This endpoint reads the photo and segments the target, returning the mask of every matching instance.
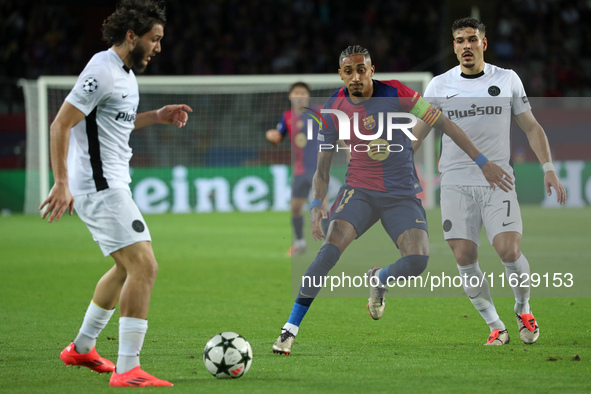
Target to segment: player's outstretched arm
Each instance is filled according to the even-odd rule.
[[[416,153],[420,147],[423,141],[428,135],[430,132],[432,128],[424,122],[417,122],[417,125],[412,129],[413,134],[417,139],[416,141],[412,141],[412,144],[414,152]]]
[[[283,140],[283,136],[278,129],[268,129],[266,133],[266,139],[274,145],[278,145]]]
[[[56,116],[50,127],[50,154],[52,167],[54,178],[54,184],[46,200],[42,202],[39,208],[41,210],[46,207],[45,211],[41,214],[43,220],[51,213],[49,217],[48,222],[58,221],[67,209],[71,216],[74,208],[74,199],[69,189],[67,166],[67,160],[71,127],[72,128],[84,119],[85,115],[69,102],[65,101]]]
[[[179,128],[186,125],[188,118],[188,112],[194,112],[188,105],[182,104],[173,104],[171,105],[167,105],[157,110],[154,110],[138,114],[135,121],[135,129],[139,129],[154,124],[176,124]]]
[[[442,114],[433,125],[440,129],[446,134],[473,160],[479,165],[486,179],[493,189],[497,186],[506,192],[512,189],[513,181],[509,174],[496,164],[487,160],[481,153],[472,141],[462,129]]]
[[[545,172],[544,183],[548,196],[552,194],[551,188],[555,189],[557,196],[557,202],[563,205],[566,201],[566,191],[556,173],[552,162],[550,149],[548,140],[544,131],[540,124],[539,124],[531,111],[531,109],[516,116],[516,120],[521,129],[524,131],[528,139],[530,146],[536,155]]]
[[[313,180],[313,192],[314,198],[311,209],[311,220],[312,234],[315,240],[319,240],[325,237],[321,224],[322,219],[328,218],[327,211],[321,206],[321,202],[325,199],[327,195],[330,176],[330,171],[333,154],[333,152],[322,151],[318,153],[317,168]]]

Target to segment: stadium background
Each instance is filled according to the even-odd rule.
[[[556,159],[570,168],[561,175],[569,191],[569,202],[578,201],[585,209],[541,209],[541,199],[521,208],[526,231],[522,246],[536,273],[574,273],[575,288],[535,288],[532,303],[543,334],[535,346],[522,345],[516,332],[511,289],[493,288],[499,316],[511,327],[511,344],[493,349],[482,345],[489,331],[460,288],[446,299],[432,292],[405,299],[390,291],[386,316],[377,323],[367,316],[365,298],[319,298],[307,316],[291,356],[277,358],[270,350],[293,302],[287,283],[294,270],[308,265],[320,244],[309,242],[309,252],[298,262],[284,257],[290,242],[289,213],[283,212],[146,215],[161,268],[150,308],[150,330],[142,354],[142,365],[151,372],[175,383],[175,392],[243,393],[312,392],[405,392],[591,392],[591,366],[589,233],[591,192],[589,110],[574,109],[565,119],[562,102],[587,101],[591,87],[591,4],[587,1],[370,1],[362,3],[327,1],[167,1],[169,22],[161,56],[157,56],[147,70],[147,75],[245,75],[297,73],[336,73],[338,52],[353,42],[368,47],[379,71],[430,71],[435,75],[455,65],[449,30],[452,20],[478,10],[491,44],[485,58],[490,62],[517,70],[530,97],[553,108],[536,114],[548,133]],[[76,333],[96,280],[111,265],[111,258],[103,258],[80,220],[68,217],[51,226],[34,216],[8,214],[22,210],[26,155],[25,107],[17,79],[51,75],[77,75],[93,53],[105,48],[99,33],[100,22],[112,12],[115,1],[0,0],[0,275],[0,380],[3,393],[79,393],[82,384],[87,392],[107,392],[109,376],[93,376],[89,371],[64,368],[56,355]],[[217,381],[207,373],[200,358],[205,343],[215,332],[235,330],[250,340],[255,356],[249,375],[237,381]],[[378,225],[342,257],[340,264],[353,262],[358,273],[398,257],[398,252]],[[236,133],[213,125],[204,131],[212,143],[194,158],[186,178],[201,170],[217,176],[236,169],[261,171],[253,162],[215,162],[216,134]],[[513,156],[518,173],[518,191],[521,200],[531,188],[540,191],[542,173],[521,131],[514,133]],[[455,260],[444,240],[439,209],[427,210],[430,227],[430,273],[455,272]],[[273,151],[263,137],[264,130],[273,126],[289,102],[281,91],[266,123],[253,128],[253,144],[274,160],[285,160],[286,143]],[[103,357],[117,358],[117,322],[114,317],[96,343]],[[497,277],[504,271],[493,248],[481,237],[480,266]],[[155,151],[166,152],[170,138],[179,130],[150,132]],[[183,147],[202,144],[185,139]],[[135,179],[144,168],[134,164]],[[172,156],[162,153],[157,160],[170,160]],[[197,107],[189,126],[197,124]],[[136,149],[134,159],[147,158]],[[173,162],[162,169],[170,175]]]
[[[562,162],[560,174],[570,194],[569,206],[587,206],[591,201],[591,138],[588,132],[589,111],[559,105],[565,97],[591,97],[591,26],[583,21],[591,20],[591,3],[584,1],[415,1],[371,1],[353,7],[344,2],[300,0],[296,1],[250,1],[224,0],[212,2],[166,1],[168,22],[162,46],[164,51],[147,68],[146,75],[224,75],[335,74],[339,51],[351,43],[368,47],[378,72],[429,71],[436,75],[457,64],[451,46],[449,27],[455,18],[475,13],[485,22],[490,45],[485,57],[488,62],[513,69],[520,75],[530,98],[549,97],[550,110],[536,113],[550,140],[555,161]],[[95,52],[106,49],[100,37],[100,24],[113,10],[115,1],[88,0],[83,5],[75,1],[19,1],[3,0],[0,5],[3,23],[0,27],[0,174],[0,207],[5,213],[23,211],[26,153],[26,126],[23,93],[17,82],[20,78],[35,79],[42,75],[77,75]],[[156,131],[136,138],[146,140],[134,146],[133,168],[167,167],[170,181],[173,165],[188,165],[192,168],[251,167],[289,162],[289,146],[271,147],[264,139],[264,130],[273,127],[288,103],[284,93],[275,95],[274,104],[249,135],[240,135],[248,149],[232,147],[233,130],[222,130],[215,119],[182,138],[171,139],[171,133]],[[541,173],[524,133],[512,132],[512,155],[520,182],[540,183]],[[544,204],[543,190],[539,186],[532,193],[528,185],[519,191],[523,203]]]

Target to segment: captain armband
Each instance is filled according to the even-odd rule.
[[[413,107],[409,112],[425,122],[427,124],[432,127],[440,116],[442,112],[436,108],[427,101],[422,97],[419,97],[416,103]]]

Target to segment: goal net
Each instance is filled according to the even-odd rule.
[[[315,98],[329,97],[343,85],[337,74],[310,75],[160,77],[146,76],[137,77],[141,99],[138,113],[162,107],[167,104],[183,103],[194,109],[186,126],[180,129],[170,125],[154,125],[132,132],[130,143],[133,150],[131,187],[134,197],[143,213],[183,212],[289,210],[290,144],[285,140],[278,146],[272,146],[265,138],[266,130],[275,128],[283,112],[290,109],[288,90],[291,84],[298,81],[306,82],[312,89],[311,96]],[[45,76],[35,80],[22,80],[18,83],[24,88],[27,120],[27,176],[24,209],[25,213],[38,213],[38,206],[47,196],[52,183],[49,155],[49,127],[65,98],[74,85],[77,77],[55,77]],[[426,208],[435,206],[435,153],[433,132],[414,159],[425,191],[420,195]],[[374,79],[385,80],[396,79],[422,94],[432,77],[432,73],[376,73]],[[331,190],[335,190],[345,174],[345,156],[336,154],[333,166],[335,174]]]

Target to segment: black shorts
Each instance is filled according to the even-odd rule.
[[[308,198],[312,184],[314,174],[313,172],[309,172],[301,175],[294,175],[292,178],[292,192],[291,196],[298,198]]]
[[[340,188],[337,198],[330,211],[330,220],[341,219],[346,221],[353,225],[359,237],[379,220],[386,231],[398,248],[396,241],[403,232],[412,228],[422,229],[428,232],[426,214],[420,199],[413,196],[404,196],[394,197],[385,192],[353,187],[345,185]]]

